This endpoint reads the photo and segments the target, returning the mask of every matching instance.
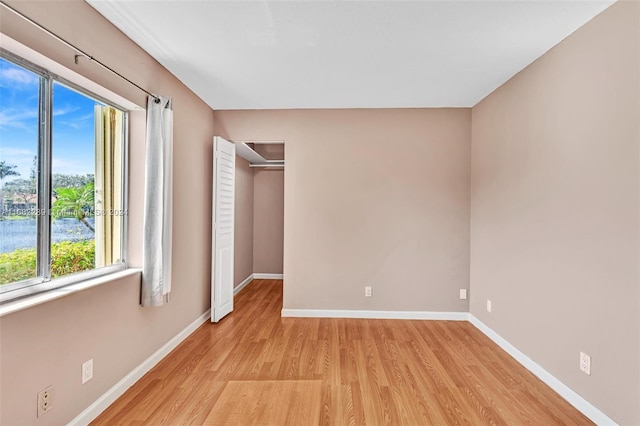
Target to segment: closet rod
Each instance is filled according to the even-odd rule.
[[[62,43],[77,52],[74,59],[76,64],[78,64],[78,60],[81,56],[100,66],[104,69],[124,80],[155,99],[155,103],[160,103],[160,98],[156,95],[148,91],[105,64],[90,55],[84,51],[35,21],[6,3],[5,1],[0,0],[0,4],[12,12]]]

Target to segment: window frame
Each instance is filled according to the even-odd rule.
[[[47,213],[37,215],[36,277],[0,285],[0,304],[21,298],[56,289],[106,275],[122,271],[128,268],[128,214],[122,215],[121,240],[121,259],[119,263],[63,276],[51,279],[51,227],[52,163],[53,85],[57,83],[105,105],[115,108],[123,112],[122,159],[122,202],[123,210],[128,213],[129,167],[129,108],[124,107],[30,61],[12,52],[0,47],[0,58],[33,72],[39,77],[38,156],[37,197],[37,209]]]

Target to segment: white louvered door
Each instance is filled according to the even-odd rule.
[[[216,136],[214,140],[213,179],[213,208],[212,267],[212,301],[211,322],[217,322],[233,310],[234,260],[234,210],[235,176],[235,144]]]

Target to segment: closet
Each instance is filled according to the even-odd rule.
[[[236,217],[235,253],[236,261],[234,283],[237,289],[252,279],[281,279],[283,272],[284,196],[285,157],[283,141],[236,141]]]

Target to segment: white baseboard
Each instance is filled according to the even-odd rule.
[[[247,278],[240,283],[237,287],[235,287],[233,292],[234,294],[234,296],[238,293],[247,285],[254,279],[254,274],[250,274]]]
[[[282,309],[282,317],[344,318],[379,319],[432,320],[446,320],[463,321],[467,320],[493,341],[521,364],[592,421],[599,425],[618,425],[613,420],[548,372],[542,367],[474,316],[467,312],[394,311],[346,310],[286,309]],[[87,425],[106,409],[110,405],[202,324],[209,320],[211,313],[207,311],[184,329],[101,396],[93,403],[71,421],[68,425]],[[252,274],[234,289],[234,294],[238,292],[254,279],[279,279],[270,277],[277,274]],[[261,278],[268,275],[268,278]]]
[[[258,273],[252,273],[236,287],[234,289],[234,296],[238,293],[247,285],[254,279],[283,279],[283,274]]]
[[[417,311],[381,311],[359,310],[327,310],[305,309],[282,309],[281,317],[335,318],[384,319],[423,320],[441,320],[468,321],[482,332],[521,364],[592,421],[598,425],[609,425],[616,426],[617,423],[559,380],[474,316],[467,312],[439,312]]]
[[[93,403],[72,420],[68,425],[87,425],[92,421],[116,400],[127,390],[141,378],[201,325],[210,320],[211,312],[212,311],[208,310],[185,328],[128,374],[101,396]]]
[[[418,311],[383,311],[361,310],[327,310],[305,309],[283,309],[281,313],[281,317],[302,317],[325,318],[347,318],[370,319],[393,319],[416,320],[444,320],[465,321],[469,319],[469,312],[440,312]]]
[[[283,274],[265,273],[254,273],[253,276],[254,279],[283,279]]]
[[[477,328],[515,359],[528,370],[536,376],[583,414],[598,425],[617,425],[617,423],[559,380],[522,352],[473,315],[469,314],[469,321]]]

